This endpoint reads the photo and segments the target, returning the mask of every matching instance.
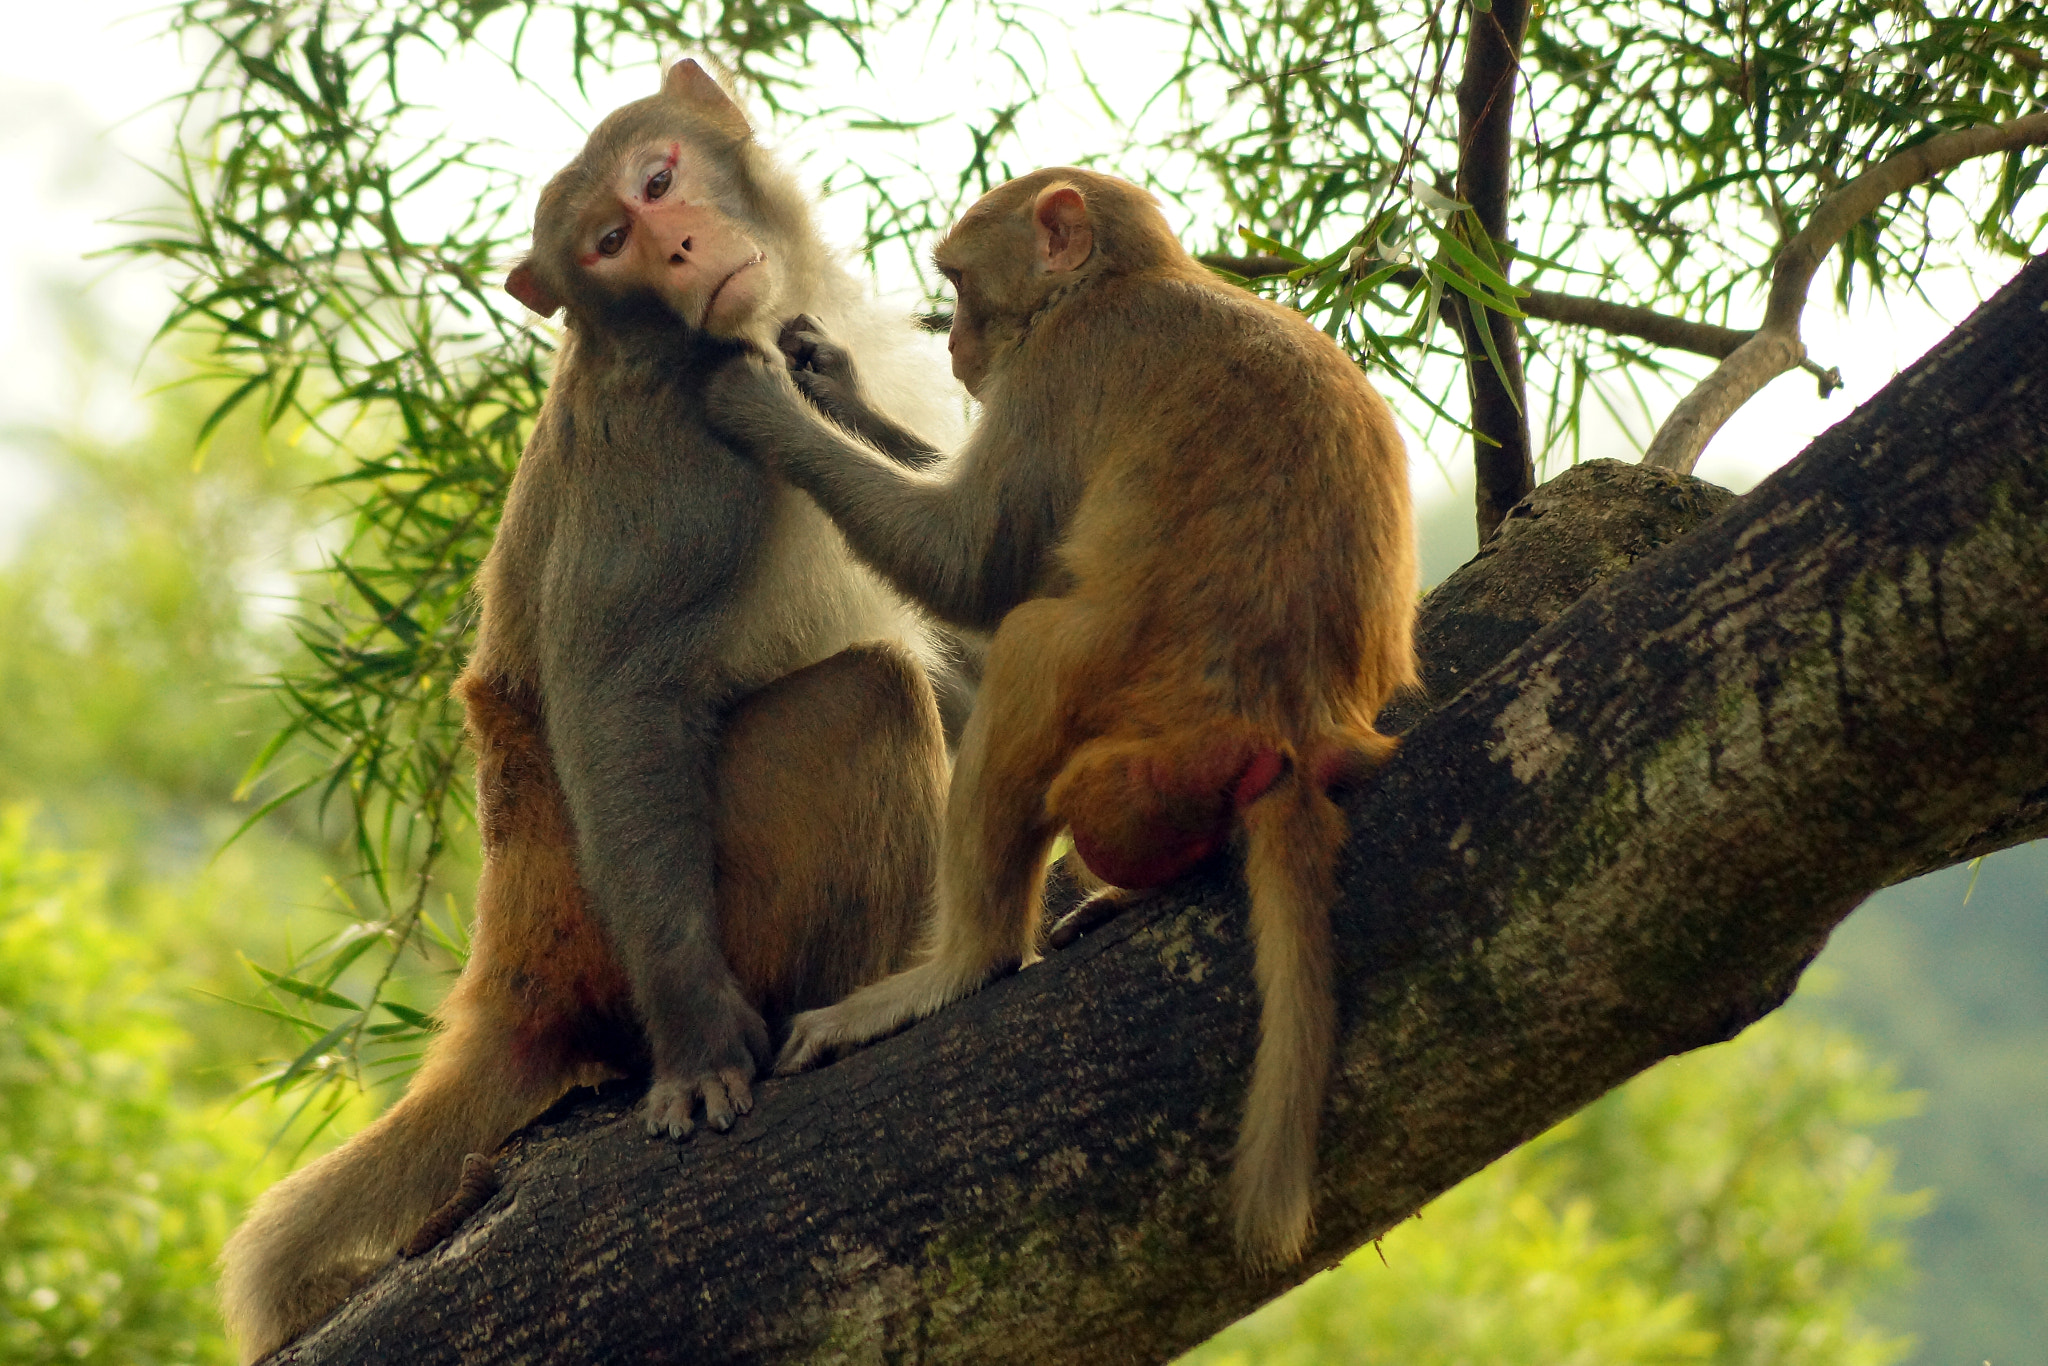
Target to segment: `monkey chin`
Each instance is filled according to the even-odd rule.
[[[773,293],[773,280],[765,253],[757,253],[738,266],[714,287],[705,303],[699,329],[715,335],[738,338],[744,335],[749,325],[763,315]]]

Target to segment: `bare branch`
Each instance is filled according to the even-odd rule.
[[[1786,244],[1776,261],[1764,325],[1672,409],[1645,452],[1644,464],[1689,473],[1708,442],[1730,416],[1776,376],[1806,360],[1799,324],[1810,286],[1819,265],[1847,233],[1888,198],[1973,158],[2048,142],[2048,111],[1998,124],[1941,135],[1884,160],[1823,201],[1804,228]]]
[[[1697,322],[1642,307],[1614,303],[1598,298],[1537,289],[1515,301],[1530,318],[1586,327],[1720,360],[1726,358],[1755,334],[1750,331]],[[1293,270],[1296,263],[1271,255],[1240,256],[1210,252],[1197,257],[1204,265],[1248,279],[1270,278]],[[1394,283],[1411,288],[1418,286],[1423,278],[1419,271],[1403,269],[1390,277]]]
[[[1755,334],[1750,332],[1694,321],[1635,306],[1618,304],[1594,298],[1547,291],[1534,291],[1516,302],[1530,317],[1579,326],[1647,341],[1653,344],[1718,359],[1725,359]]]
[[[1465,352],[1475,475],[1475,517],[1479,542],[1486,542],[1509,510],[1533,490],[1535,482],[1519,336],[1514,319],[1455,295],[1450,300]],[[1458,197],[1471,204],[1481,227],[1493,243],[1505,243],[1508,204],[1511,197],[1512,118],[1520,71],[1520,53],[1528,18],[1528,0],[1493,0],[1489,7],[1473,6],[1458,93],[1460,154],[1456,185]]]

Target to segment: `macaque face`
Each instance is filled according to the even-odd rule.
[[[579,218],[567,249],[573,253],[573,267],[595,283],[602,294],[617,298],[644,290],[658,295],[678,318],[697,329],[733,336],[770,301],[772,277],[764,244],[717,205],[718,190],[687,143],[669,138],[638,143],[618,160],[607,194],[600,191]]]
[[[989,345],[986,305],[968,279],[970,269],[964,262],[965,253],[956,251],[950,256],[942,249],[937,258],[938,267],[954,289],[955,303],[948,342],[953,373],[970,395],[977,395],[989,369]],[[978,276],[973,284],[981,284]]]
[[[1031,237],[1022,222],[971,213],[936,249],[933,262],[953,287],[955,298],[954,318],[948,341],[954,375],[970,394],[977,395],[988,376],[1021,335],[1024,322],[1031,316],[1044,292],[1043,272]]]
[[[1072,187],[1055,186],[1013,206],[1009,187],[1000,187],[974,206],[935,251],[934,262],[954,288],[956,300],[949,344],[954,375],[975,396],[991,372],[1021,339],[1028,321],[1054,292],[1073,282],[1094,257],[1092,224],[1084,201]]]

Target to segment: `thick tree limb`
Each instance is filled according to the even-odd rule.
[[[1782,1001],[1837,921],[1876,887],[2048,831],[2048,257],[2040,260],[1912,369],[1769,481],[1681,541],[1643,553],[1716,501],[1694,480],[1602,465],[1556,480],[1430,608],[1439,697],[1607,567],[1635,562],[1537,630],[1506,661],[1413,723],[1397,759],[1349,803],[1355,833],[1337,917],[1343,1050],[1324,1124],[1313,1259],[1287,1273],[1249,1274],[1234,1259],[1220,1195],[1257,1020],[1240,889],[1230,876],[1189,880],[1059,955],[823,1072],[766,1086],[740,1129],[680,1146],[644,1135],[621,1088],[532,1128],[498,1164],[504,1188],[443,1247],[393,1269],[282,1359],[300,1362],[857,1361],[1122,1363],[1164,1359],[1402,1219],[1452,1184],[1662,1056],[1728,1037]],[[1648,508],[1611,545],[1572,556],[1571,519],[1626,494]]]
[[[1886,159],[1829,196],[1778,254],[1763,326],[1673,408],[1646,449],[1644,464],[1690,473],[1710,439],[1731,416],[1771,380],[1806,360],[1799,324],[1810,286],[1819,265],[1849,231],[1890,197],[1976,157],[2048,142],[2048,111],[1997,124],[1940,135]]]
[[[1475,517],[1479,543],[1484,543],[1510,509],[1534,488],[1534,470],[1526,409],[1525,383],[1516,321],[1457,294],[1448,297],[1464,347],[1475,465]],[[1483,230],[1494,243],[1505,243],[1511,190],[1512,120],[1519,75],[1519,57],[1528,19],[1528,0],[1493,0],[1485,10],[1475,5],[1470,15],[1464,66],[1457,92],[1460,125],[1457,196],[1471,205]]]

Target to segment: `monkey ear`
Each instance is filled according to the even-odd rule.
[[[531,311],[544,318],[553,316],[562,306],[561,301],[539,278],[529,261],[521,261],[510,273],[505,282],[506,291]]]
[[[1034,219],[1040,256],[1047,272],[1075,271],[1091,257],[1093,246],[1093,231],[1086,203],[1079,191],[1069,185],[1058,185],[1042,190],[1034,204]]]
[[[712,76],[695,59],[682,59],[669,68],[663,81],[662,94],[681,103],[735,136],[750,137],[752,129],[744,113]]]

